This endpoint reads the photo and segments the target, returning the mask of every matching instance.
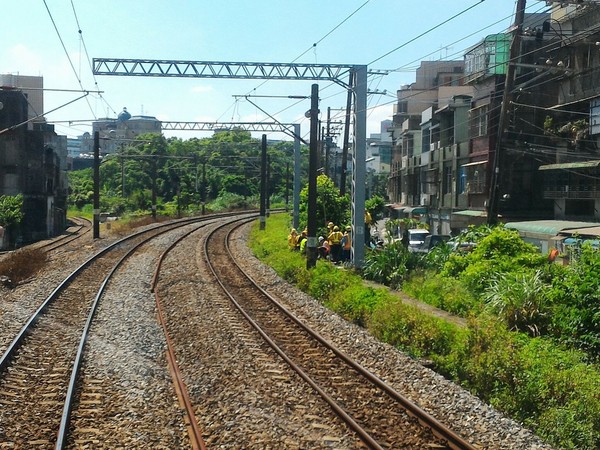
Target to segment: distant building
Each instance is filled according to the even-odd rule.
[[[125,107],[116,119],[106,118],[97,120],[92,123],[92,136],[96,131],[99,132],[101,154],[118,153],[121,147],[136,139],[140,135],[150,133],[160,134],[162,131],[162,124],[156,117],[150,116],[132,116]]]

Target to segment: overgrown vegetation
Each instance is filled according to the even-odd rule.
[[[47,259],[45,251],[38,249],[25,248],[12,252],[0,261],[0,277],[7,277],[3,280],[8,286],[13,287],[19,283],[32,277],[42,269],[46,263]]]
[[[512,232],[501,227],[473,229],[463,239],[478,243],[471,253],[433,252],[424,258],[382,256],[382,251],[367,252],[366,262],[377,266],[382,280],[394,284],[394,277],[380,269],[393,260],[406,267],[398,270],[403,288],[414,296],[467,318],[468,326],[463,327],[429,316],[417,308],[403,303],[400,298],[386,289],[364,286],[361,274],[339,269],[319,259],[316,269],[308,271],[304,259],[298,254],[287,249],[288,216],[276,214],[267,221],[268,234],[253,228],[251,242],[254,252],[281,275],[348,320],[365,327],[375,336],[417,357],[432,361],[437,371],[475,393],[485,401],[523,423],[551,444],[564,449],[600,449],[600,373],[597,363],[599,335],[600,256],[597,250],[584,247],[574,265],[565,267],[551,264]]]
[[[5,239],[10,240],[12,234],[16,233],[18,227],[24,218],[23,207],[23,196],[21,194],[14,196],[10,196],[0,195],[0,224],[5,230]]]

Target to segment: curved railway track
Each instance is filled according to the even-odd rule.
[[[69,231],[44,244],[40,245],[39,248],[49,252],[59,249],[76,240],[79,240],[91,236],[92,226],[92,222],[85,218],[78,217],[70,219],[76,224],[75,227],[71,227]]]
[[[229,234],[238,224],[221,227],[207,238],[204,249],[205,257],[216,279],[237,309],[269,344],[305,382],[311,386],[359,438],[367,448],[376,449],[411,448],[436,448],[475,449],[472,445],[453,432],[339,351],[331,344],[304,325],[272,297],[262,289],[236,264],[227,244]]]
[[[335,448],[406,449],[443,448],[462,449],[511,447],[481,446],[468,421],[454,421],[454,414],[439,416],[477,440],[477,447],[468,443],[310,329],[252,281],[237,264],[228,247],[231,239],[240,251],[243,240],[230,234],[239,226],[257,216],[254,211],[164,223],[116,242],[82,264],[39,307],[0,359],[0,448],[54,449],[73,448],[189,448],[199,450],[210,448]],[[326,321],[320,308],[300,315],[314,324],[315,316]],[[405,380],[402,375],[391,382],[403,392]]]
[[[88,237],[91,237],[92,222],[86,218],[76,217],[70,219],[74,224],[63,233],[51,239],[30,244],[19,248],[18,250],[25,249],[40,249],[47,253],[60,249],[77,240],[79,242]],[[9,255],[14,251],[0,251],[0,256]]]
[[[161,234],[193,222],[199,219],[188,219],[174,223],[162,224],[147,230],[133,234],[113,244],[90,258],[62,282],[34,313],[14,339],[0,359],[0,442],[9,448],[63,448],[68,430],[70,414],[87,334],[102,292],[111,276],[123,261],[130,256],[140,246]]]

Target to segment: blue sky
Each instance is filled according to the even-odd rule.
[[[516,0],[421,0],[417,2],[398,0],[293,1],[285,0],[224,1],[186,0],[130,0],[94,2],[79,0],[20,0],[10,8],[10,20],[3,19],[0,43],[0,73],[43,76],[45,89],[79,89],[103,91],[102,98],[93,94],[46,116],[49,121],[91,120],[102,117],[115,117],[125,106],[132,115],[144,114],[171,121],[271,121],[260,110],[242,98],[236,100],[235,95],[310,95],[310,81],[268,81],[125,77],[103,76],[91,77],[91,58],[137,58],[206,61],[348,64],[369,64],[370,69],[395,70],[387,75],[370,78],[370,89],[389,93],[369,96],[368,133],[378,132],[379,122],[392,116],[395,92],[400,86],[414,81],[414,70],[421,60],[462,59],[463,51],[489,34],[505,31],[513,22]],[[282,122],[301,123],[303,136],[308,133],[309,125],[303,114],[310,106],[310,101],[254,97],[249,99]],[[324,82],[319,84],[322,110],[344,108],[346,95],[342,88]],[[44,97],[46,112],[79,97],[77,93],[47,91]],[[67,124],[56,122],[56,132],[73,137],[91,129],[88,123]],[[547,11],[545,2],[529,0],[527,12]],[[184,138],[207,135],[181,131],[165,134]],[[414,38],[456,15],[460,15],[419,38]]]

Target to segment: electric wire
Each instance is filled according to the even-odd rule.
[[[92,59],[89,54],[86,43],[84,38],[83,33],[75,7],[73,0],[70,1],[77,28],[81,43],[83,47],[87,62],[89,66],[90,72],[94,81],[94,85],[98,91],[100,90],[97,78],[94,72],[92,63]],[[112,107],[100,92],[99,97],[108,108],[112,111],[114,115],[117,115],[116,111]],[[94,117],[97,118],[97,117],[94,113]]]
[[[351,13],[347,16],[329,31],[306,50],[290,62],[293,64],[303,56],[311,50],[316,49],[317,45],[319,44],[328,37],[332,34],[341,26],[357,13],[365,6],[371,1],[367,0],[357,8]],[[253,92],[255,92],[261,87],[265,85],[269,80],[265,80],[246,94],[249,95]],[[274,114],[277,115],[278,113]]]
[[[406,42],[395,48],[391,50],[367,64],[369,66],[378,61],[379,61],[409,44],[426,35],[445,24],[464,14],[484,2],[486,0],[479,0],[478,2],[463,10],[447,19],[432,27],[420,34]]]
[[[69,64],[73,72],[82,91],[86,91],[83,86],[80,78],[75,68],[72,60],[68,52],[56,23],[46,1],[47,0],[43,0],[46,9],[56,33],[58,37],[65,54],[69,62]],[[87,95],[78,98],[86,98],[86,102],[92,113],[95,117],[95,115],[88,98],[87,99]],[[62,106],[70,105],[70,102]]]

